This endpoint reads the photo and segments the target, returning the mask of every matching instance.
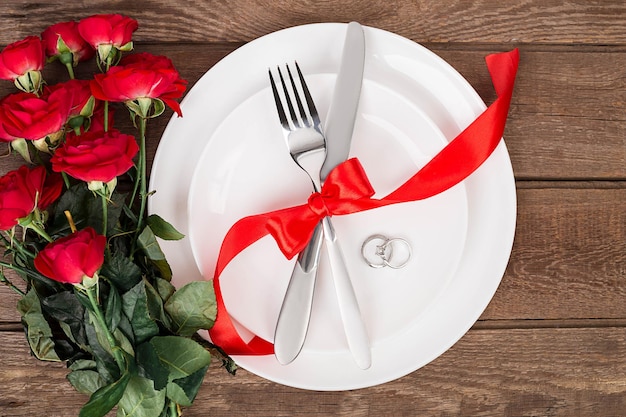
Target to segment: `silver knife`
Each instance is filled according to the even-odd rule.
[[[325,236],[342,318],[350,349],[359,367],[366,369],[371,366],[371,357],[369,341],[365,327],[361,318],[358,305],[332,225],[327,219],[317,225],[307,247],[298,256],[281,309],[275,332],[274,347],[276,358],[281,364],[287,364],[293,361],[299,354],[305,341],[310,319],[315,282],[323,236]],[[362,26],[355,22],[348,23],[341,63],[325,127],[327,153],[325,161],[320,173],[322,183],[330,171],[349,156],[350,145],[359,101],[364,68],[365,50],[364,32]]]

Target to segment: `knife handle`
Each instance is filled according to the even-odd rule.
[[[357,365],[362,369],[368,369],[371,365],[371,352],[369,338],[360,311],[357,300],[346,265],[342,250],[337,239],[336,234],[329,217],[325,217],[322,222],[328,255],[341,315],[349,348]]]
[[[323,239],[322,226],[321,221],[315,228],[312,236],[306,247],[299,255],[295,264],[279,315],[275,331],[274,342],[274,349],[277,360],[284,365],[291,363],[299,354],[304,344],[310,320],[315,283],[319,262],[320,253]]]

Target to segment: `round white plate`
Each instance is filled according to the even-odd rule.
[[[340,390],[372,386],[406,375],[442,354],[472,326],[492,297],[508,263],[515,227],[515,183],[506,148],[502,142],[484,165],[461,184],[431,199],[333,218],[372,343],[373,366],[365,372],[356,366],[347,348],[327,264],[322,258],[308,338],[300,356],[291,365],[281,366],[273,356],[236,356],[236,362],[253,373],[286,385],[315,390]],[[243,216],[303,203],[311,192],[309,179],[292,161],[282,136],[268,82],[267,68],[297,60],[303,71],[323,120],[327,111],[339,65],[346,24],[317,24],[290,28],[264,36],[236,50],[213,67],[193,87],[182,102],[184,118],[173,117],[163,135],[152,169],[150,211],[164,217],[190,238],[162,244],[174,272],[174,285],[212,277],[219,246],[228,228]],[[486,108],[471,86],[448,64],[418,44],[388,32],[366,27],[366,59],[363,89],[350,153],[361,161],[379,197],[398,187]],[[266,237],[239,255],[221,275],[225,303],[244,334],[252,332],[270,341],[294,261],[284,259],[272,239]],[[374,233],[407,239],[413,248],[413,256],[405,269],[370,269],[360,257],[361,243]]]

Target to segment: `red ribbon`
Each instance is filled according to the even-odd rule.
[[[385,197],[378,199],[371,198],[375,193],[358,159],[350,159],[336,167],[328,176],[320,193],[311,194],[306,204],[243,218],[235,223],[226,234],[219,253],[214,278],[218,312],[215,324],[209,333],[213,342],[232,355],[264,355],[273,353],[273,344],[257,336],[245,343],[234,327],[221,294],[219,276],[230,261],[246,248],[268,234],[273,236],[283,254],[290,259],[302,250],[308,242],[315,226],[323,217],[331,215],[343,215],[372,209],[388,205],[425,199],[438,194],[461,182],[477,169],[494,151],[502,137],[511,99],[519,61],[519,51],[515,49],[509,52],[488,55],[486,61],[498,98],[472,123],[404,184]]]

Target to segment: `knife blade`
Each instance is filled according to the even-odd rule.
[[[319,176],[323,182],[332,169],[347,159],[349,155],[351,143],[360,95],[363,77],[365,53],[365,43],[363,27],[358,22],[349,22],[347,30],[340,70],[338,74],[332,100],[327,115],[324,131],[326,142],[327,154]]]
[[[287,364],[293,361],[300,353],[305,341],[311,314],[314,290],[323,238],[325,237],[329,251],[331,267],[349,347],[357,363],[361,368],[366,369],[371,365],[370,348],[366,330],[360,316],[358,305],[332,225],[329,221],[325,220],[318,224],[305,250],[298,256],[280,312],[275,332],[274,345],[275,355],[280,364]],[[356,22],[350,22],[347,27],[341,62],[327,118],[325,129],[327,155],[320,173],[322,182],[334,167],[348,158],[360,95],[364,68],[365,52],[364,32],[362,26]]]

